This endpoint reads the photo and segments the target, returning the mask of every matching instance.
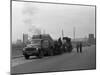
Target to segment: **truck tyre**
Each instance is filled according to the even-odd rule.
[[[64,49],[65,48],[60,48],[59,50],[59,54],[63,54],[65,52]]]
[[[69,53],[71,53],[72,52],[72,48],[69,48]]]
[[[28,55],[24,55],[25,59],[29,59],[29,56]]]
[[[62,49],[60,49],[60,54],[63,54],[64,52],[64,50]]]
[[[38,58],[42,58],[44,56],[43,51],[39,51]]]
[[[50,50],[50,51],[49,55],[52,56],[53,56],[53,50]]]

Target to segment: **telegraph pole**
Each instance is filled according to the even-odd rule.
[[[62,31],[62,40],[64,36],[63,28]]]
[[[25,44],[24,33],[22,33],[23,37],[23,47],[25,47]]]
[[[75,35],[76,29],[77,28],[73,27],[73,36],[75,42]]]
[[[45,30],[43,30],[43,34],[45,34]]]

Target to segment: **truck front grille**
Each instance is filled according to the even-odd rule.
[[[27,48],[26,51],[31,51],[35,50],[35,48]]]

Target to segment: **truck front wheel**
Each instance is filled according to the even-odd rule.
[[[28,55],[24,55],[25,59],[29,59],[29,56]]]

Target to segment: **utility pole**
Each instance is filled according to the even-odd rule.
[[[45,34],[45,30],[43,30],[43,34]]]
[[[75,42],[75,34],[76,30],[74,26],[73,29],[73,36]]]
[[[24,43],[24,33],[22,33],[23,35],[23,45]]]
[[[25,41],[24,37],[24,33],[22,33],[23,36],[23,47],[25,47],[25,42],[24,41]]]
[[[62,31],[62,40],[64,36],[63,28]]]

